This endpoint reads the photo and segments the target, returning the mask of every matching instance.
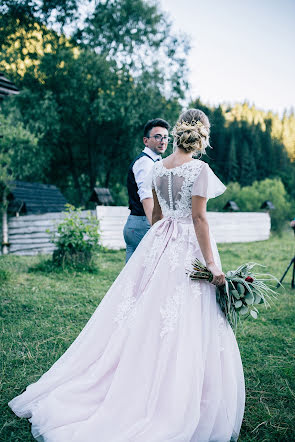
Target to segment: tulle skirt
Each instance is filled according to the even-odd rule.
[[[237,440],[243,416],[245,396],[243,371],[239,351],[234,334],[216,302],[214,286],[207,282],[190,281],[186,273],[194,257],[203,258],[193,228],[191,218],[176,219],[164,218],[151,228],[139,245],[76,340],[54,365],[35,383],[27,387],[26,391],[12,400],[9,405],[17,416],[28,418],[32,425],[32,434],[38,441],[49,442],[224,442]],[[217,248],[212,236],[211,242],[216,263],[220,264]]]

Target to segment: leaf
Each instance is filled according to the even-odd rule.
[[[251,316],[255,319],[257,319],[257,312],[255,310],[251,310],[250,313]]]
[[[230,290],[230,292],[236,299],[240,299],[240,296],[237,290]]]
[[[255,293],[255,297],[254,304],[259,304],[262,298],[259,294]]]
[[[240,314],[243,315],[247,314],[249,311],[248,307],[244,305],[243,306],[239,311]]]
[[[248,305],[252,305],[254,302],[254,295],[252,293],[248,292],[245,297],[245,300]]]
[[[239,300],[235,302],[234,305],[236,308],[240,308],[243,304],[241,300]]]
[[[237,290],[240,295],[243,295],[245,292],[245,288],[243,284],[239,283],[237,285]]]

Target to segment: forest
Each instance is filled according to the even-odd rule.
[[[290,216],[295,197],[295,117],[293,109],[286,109],[283,115],[260,110],[246,102],[209,107],[197,97],[191,97],[187,61],[190,45],[188,36],[174,33],[170,20],[154,2],[139,0],[112,0],[91,2],[79,0],[31,1],[18,1],[4,0],[0,7],[0,71],[20,89],[19,95],[5,99],[1,105],[0,181],[2,193],[13,179],[54,184],[59,187],[69,202],[77,206],[87,207],[90,194],[94,186],[109,188],[117,205],[124,205],[128,202],[125,181],[129,163],[141,150],[143,128],[147,120],[158,117],[167,119],[172,127],[183,108],[198,107],[207,113],[211,122],[211,147],[203,158],[226,184],[237,183],[241,189],[266,179],[279,180],[286,194],[286,218]],[[172,145],[168,146],[167,154],[172,153]]]

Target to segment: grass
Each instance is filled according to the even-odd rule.
[[[68,347],[85,324],[114,280],[124,264],[124,251],[107,251],[98,256],[98,271],[93,273],[59,272],[54,270],[46,257],[28,257],[6,256],[0,257],[1,333],[2,336],[0,423],[0,442],[22,442],[33,441],[27,420],[17,418],[6,405],[8,401],[23,390],[28,384],[37,380]],[[295,441],[295,362],[294,357],[295,331],[294,312],[295,290],[290,289],[291,269],[288,274],[284,281],[285,290],[280,289],[280,301],[264,312],[260,305],[260,320],[249,320],[242,323],[237,336],[244,367],[247,397],[245,414],[239,442],[258,441]],[[279,278],[295,253],[295,240],[290,230],[280,238],[275,236],[264,242],[238,244],[221,244],[219,248],[224,270],[234,269],[240,264],[247,261],[256,261],[267,266],[267,270]]]

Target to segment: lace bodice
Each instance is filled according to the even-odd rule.
[[[158,162],[154,167],[153,186],[156,192],[162,211],[164,217],[170,217],[175,218],[186,217],[191,214],[191,205],[192,187],[195,180],[199,174],[204,164],[204,162],[197,160],[193,160],[180,166],[170,169],[165,168],[162,161]]]
[[[153,170],[152,181],[152,187],[155,189],[162,212],[164,217],[181,218],[190,216],[192,212],[192,196],[197,195],[209,198],[219,195],[224,192],[225,187],[221,182],[214,174],[208,165],[203,161],[195,159],[174,168],[168,169],[164,166],[162,161],[156,163]]]

